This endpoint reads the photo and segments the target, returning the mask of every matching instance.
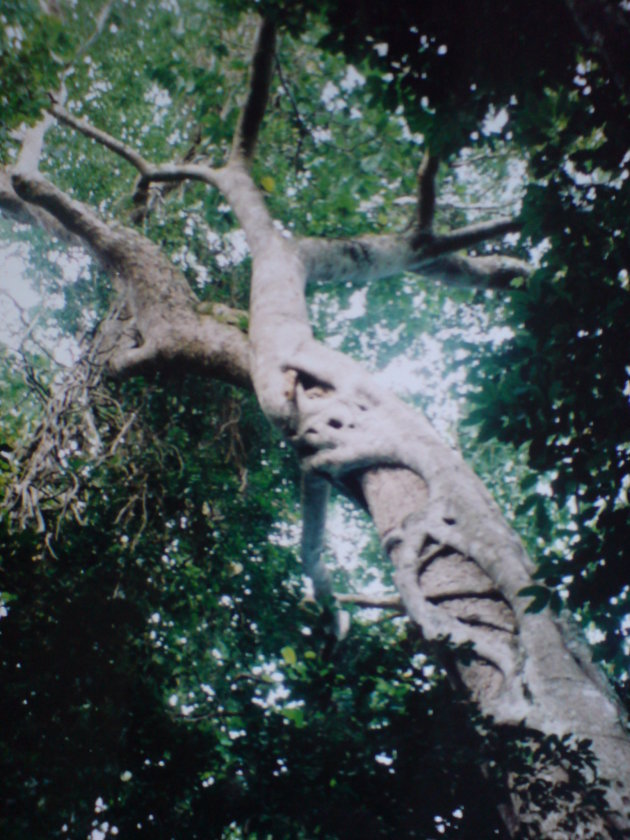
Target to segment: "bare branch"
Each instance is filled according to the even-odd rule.
[[[266,108],[273,71],[276,28],[274,23],[267,19],[263,19],[259,28],[253,57],[251,74],[247,99],[241,112],[234,139],[230,159],[230,163],[240,160],[247,164],[251,163],[260,127]]]
[[[93,126],[85,120],[72,115],[61,105],[54,101],[48,111],[62,123],[78,131],[87,137],[94,140],[112,151],[127,161],[143,175],[147,175],[153,168],[142,156],[126,144],[103,131]]]
[[[12,184],[18,196],[28,202],[43,208],[56,218],[66,229],[77,235],[85,242],[103,259],[107,255],[110,262],[117,242],[116,233],[88,207],[72,199],[38,173],[29,174],[19,172],[12,175]]]
[[[476,245],[489,239],[499,237],[509,233],[521,231],[522,223],[518,220],[510,218],[508,219],[496,220],[476,223],[447,233],[428,236],[422,232],[417,233],[415,243],[418,250],[423,250],[426,256],[436,256]]]
[[[515,278],[530,276],[534,270],[531,265],[520,259],[498,254],[484,256],[472,257],[461,255],[449,254],[438,258],[433,262],[427,265],[422,273],[428,276],[435,277],[451,285],[466,287],[484,287],[498,289],[507,288]]]
[[[390,609],[397,611],[404,612],[404,607],[401,599],[399,595],[391,595],[371,596],[366,594],[344,593],[336,593],[335,598],[339,603],[352,604],[362,608]]]
[[[13,187],[8,172],[0,170],[0,209],[21,223],[41,227],[60,240],[70,245],[81,245],[80,239],[74,235],[52,215],[46,211],[29,203],[18,196]]]
[[[16,169],[23,171],[36,171],[38,167],[43,147],[44,139],[46,133],[54,121],[50,114],[44,114],[40,120],[33,126],[27,129],[22,140],[20,151],[16,163]],[[59,93],[60,97],[66,96],[63,87]]]
[[[507,222],[493,222],[470,226],[451,234],[435,235],[426,230],[418,243],[419,231],[403,234],[366,236],[345,240],[332,240],[305,238],[298,241],[298,250],[305,265],[310,283],[355,283],[363,285],[397,275],[406,271],[426,276],[439,276],[444,280],[464,286],[477,286],[503,288],[515,277],[531,275],[532,268],[522,260],[498,255],[474,257],[446,253],[456,249],[458,242],[480,243],[491,236],[519,228],[519,223],[511,220]]]
[[[128,145],[104,131],[94,126],[84,119],[78,118],[69,113],[65,108],[55,103],[50,107],[50,112],[63,123],[104,146],[125,160],[137,169],[141,176],[136,188],[137,192],[147,187],[150,182],[169,182],[174,183],[186,180],[198,180],[216,186],[216,171],[207,165],[188,162],[180,163],[174,162],[156,165],[147,160],[138,152]]]
[[[112,8],[114,0],[107,0],[96,17],[96,25],[93,33],[83,45],[79,49],[72,63],[82,56],[92,45],[102,33]]]
[[[136,348],[127,346],[109,359],[111,368],[118,373],[146,372],[160,365],[171,369],[200,372],[247,388],[251,388],[249,349],[247,338],[241,330],[227,323],[220,323],[209,315],[203,315],[197,311],[197,301],[187,281],[155,244],[132,229],[108,226],[89,207],[69,197],[39,174],[17,174],[13,176],[14,187],[22,197],[45,208],[70,230],[78,235],[88,244],[105,267],[115,272],[122,282],[142,341]]]

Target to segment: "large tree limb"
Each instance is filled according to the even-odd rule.
[[[259,131],[266,109],[274,66],[274,61],[276,30],[275,24],[268,19],[263,19],[257,33],[246,102],[241,111],[233,141],[230,163],[242,162],[249,165],[253,156]]]
[[[439,159],[431,154],[427,151],[419,168],[417,179],[417,229],[422,230],[431,229],[433,224],[436,197],[435,180],[439,163]]]
[[[304,288],[307,277],[319,274],[318,261],[324,261],[323,276],[386,276],[393,268],[420,270],[464,248],[519,228],[513,220],[472,225],[450,234],[434,234],[429,225],[404,236],[361,238],[350,242],[286,241],[274,230],[257,188],[244,167],[227,167],[222,172],[224,193],[242,223],[252,247],[253,263],[250,320],[254,390],[266,415],[295,447],[305,472],[334,481],[352,497],[361,499],[375,519],[384,550],[395,564],[395,580],[407,613],[429,641],[447,643],[471,653],[452,667],[486,714],[506,725],[524,724],[540,733],[592,739],[601,775],[619,780],[619,788],[609,790],[608,813],[597,813],[588,796],[571,803],[570,814],[563,801],[541,816],[535,798],[523,802],[523,787],[514,786],[513,801],[521,826],[535,825],[539,836],[566,837],[557,829],[579,809],[581,821],[603,836],[613,836],[611,825],[629,826],[624,799],[630,777],[630,745],[619,722],[617,705],[602,693],[566,647],[552,613],[529,614],[521,590],[530,583],[533,565],[479,480],[452,449],[441,441],[426,419],[375,384],[359,365],[314,341],[305,311]],[[320,565],[320,533],[305,534],[307,558]],[[324,522],[319,508],[306,517],[316,529]],[[553,779],[561,784],[567,777],[562,766],[553,766]],[[451,273],[467,266],[451,258]],[[423,213],[427,222],[432,201],[429,196]],[[532,782],[540,768],[532,767]]]
[[[506,234],[520,231],[522,224],[519,219],[504,219],[480,222],[455,230],[445,233],[427,234],[419,231],[416,238],[417,248],[428,256],[437,256],[477,245],[490,239],[502,236]]]
[[[418,273],[426,276],[437,277],[453,285],[476,287],[505,288],[514,277],[527,276],[532,273],[532,267],[522,260],[500,255],[473,257],[444,253],[432,255],[432,245],[416,247],[416,232],[401,234],[366,236],[345,240],[332,240],[305,238],[298,241],[298,249],[307,271],[308,282],[319,284],[333,283],[337,284],[350,283],[364,285],[405,272]],[[504,222],[462,229],[463,235],[477,243],[485,240],[495,231],[497,236],[505,232]],[[449,241],[455,250],[459,246],[457,231]],[[515,222],[509,224],[509,229],[514,229],[519,225]],[[443,242],[438,248],[446,247]]]
[[[462,248],[469,247],[520,229],[520,222],[512,218],[479,223],[446,233],[434,233],[432,227],[435,209],[435,180],[439,160],[427,152],[418,171],[417,221],[409,233],[365,236],[350,241],[306,238],[299,240],[299,254],[306,267],[308,280],[312,282],[368,282],[388,277],[407,271],[440,277],[451,284],[503,288],[515,277],[528,275],[532,270],[525,262],[509,257],[485,257],[443,256]],[[152,182],[176,182],[186,180],[197,180],[220,188],[233,206],[251,244],[262,241],[257,235],[264,217],[267,233],[271,227],[271,219],[257,190],[250,192],[250,202],[233,201],[235,190],[248,190],[247,179],[240,178],[236,172],[238,163],[250,164],[266,105],[273,66],[275,30],[272,24],[262,21],[257,40],[247,98],[240,116],[228,165],[220,170],[198,163],[171,163],[154,165],[134,149],[106,132],[71,114],[61,105],[53,103],[50,110],[60,121],[106,147],[135,167],[141,176],[136,189],[138,195]]]
[[[51,214],[21,198],[15,191],[12,184],[10,174],[5,170],[0,170],[0,209],[20,223],[40,227],[61,241],[69,245],[81,245],[81,240],[70,231]]]
[[[532,268],[524,261],[499,255],[476,257],[447,255],[447,252],[483,242],[490,238],[518,230],[521,223],[512,219],[478,223],[446,234],[434,234],[430,231],[435,205],[434,179],[437,168],[437,158],[426,155],[419,171],[418,223],[413,231],[402,234],[369,235],[351,240],[336,240],[305,238],[298,240],[298,251],[306,266],[308,282],[320,283],[371,282],[408,271],[439,278],[453,285],[478,287],[505,288],[514,277],[530,275]],[[137,192],[152,182],[173,182],[194,180],[221,187],[229,200],[236,178],[227,174],[232,168],[232,163],[222,170],[198,163],[171,163],[154,165],[133,148],[87,122],[72,115],[62,106],[53,103],[50,110],[60,121],[106,147],[134,166],[141,175]],[[268,215],[258,195],[255,203],[258,216]],[[244,228],[252,230],[258,225],[251,225],[241,216]]]
[[[43,208],[87,244],[102,264],[119,278],[128,300],[142,344],[112,357],[112,368],[117,372],[145,372],[158,365],[201,372],[247,388],[251,387],[248,338],[237,327],[218,321],[209,315],[198,312],[198,302],[185,278],[162,253],[158,246],[130,228],[110,226],[100,219],[89,207],[69,197],[39,174],[16,173],[13,177],[13,184],[19,196],[29,203]]]

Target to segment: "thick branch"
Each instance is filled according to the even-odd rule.
[[[148,175],[154,168],[138,153],[126,144],[103,131],[93,126],[83,119],[75,117],[57,102],[53,102],[48,111],[64,124],[78,131],[87,137],[94,140],[129,162],[133,166],[143,175]]]
[[[137,169],[141,176],[137,189],[153,181],[158,182],[170,182],[174,183],[186,180],[196,180],[215,186],[217,170],[203,164],[187,162],[181,163],[173,162],[155,165],[149,161],[133,148],[106,132],[92,125],[86,120],[75,117],[59,104],[55,103],[50,108],[50,113],[65,124],[104,146],[125,160]]]
[[[447,254],[428,264],[422,272],[424,276],[435,277],[447,284],[460,287],[505,289],[516,278],[530,276],[534,270],[532,266],[522,260],[500,254],[474,257],[452,254]]]
[[[339,603],[352,604],[359,607],[364,608],[385,609],[403,612],[404,608],[402,601],[399,595],[391,595],[371,596],[366,594],[344,593],[337,593],[335,597]]]
[[[417,245],[417,233],[360,237],[347,240],[330,240],[305,238],[298,241],[298,250],[307,270],[308,281],[312,283],[355,283],[363,285],[400,274],[405,271],[438,277],[450,283],[462,286],[504,288],[513,277],[530,275],[532,269],[528,264],[518,259],[500,255],[473,257],[445,253],[457,248],[461,238],[477,243],[494,235],[500,235],[507,230],[518,229],[518,222],[511,221],[471,226],[443,237],[425,233],[423,244]],[[447,240],[453,248],[446,248],[443,240]],[[440,240],[440,244],[434,247],[434,242]]]
[[[77,235],[92,249],[95,254],[110,265],[120,243],[117,233],[104,222],[88,207],[72,199],[38,173],[30,174],[18,172],[12,176],[12,184],[19,197],[44,209],[53,216],[69,231]]]
[[[29,203],[18,196],[13,187],[9,174],[5,171],[0,170],[0,209],[20,223],[41,227],[60,240],[70,245],[81,245],[81,240],[73,234],[51,214],[44,210]]]
[[[439,161],[437,157],[432,155],[427,151],[419,168],[417,179],[417,192],[418,196],[417,213],[417,226],[419,230],[428,230],[432,227],[435,209],[435,201],[436,197],[435,182]]]
[[[253,59],[247,99],[241,112],[234,138],[230,162],[242,161],[249,165],[252,159],[260,127],[265,113],[273,71],[276,29],[275,24],[267,19],[263,19],[258,31]]]
[[[508,233],[519,232],[523,225],[518,219],[503,219],[476,223],[447,233],[429,235],[421,231],[416,235],[415,244],[418,251],[428,257],[437,256],[473,246]]]
[[[90,247],[102,264],[121,280],[142,341],[141,346],[128,348],[111,357],[111,367],[118,373],[146,372],[160,366],[178,370],[197,371],[247,388],[251,387],[248,339],[241,330],[197,312],[197,301],[185,278],[169,261],[155,244],[135,231],[124,227],[111,227],[104,222],[88,207],[66,195],[40,175],[15,174],[13,183],[19,195],[27,201],[43,207],[67,229],[78,235]]]

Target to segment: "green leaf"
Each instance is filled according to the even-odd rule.
[[[275,189],[275,179],[268,175],[261,177],[260,182],[263,189],[268,193],[273,193]]]
[[[300,707],[292,707],[288,708],[283,708],[282,713],[283,717],[292,722],[300,729],[305,726],[305,717],[303,709]]]
[[[287,664],[292,666],[296,665],[297,661],[297,657],[294,648],[290,646],[285,646],[280,651],[282,656],[284,660]]]

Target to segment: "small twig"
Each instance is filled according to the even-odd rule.
[[[125,422],[111,445],[108,454],[109,458],[115,454],[116,450],[136,418],[137,414],[135,410]]]
[[[135,549],[139,540],[146,527],[148,521],[147,504],[147,487],[145,483],[142,489],[141,500],[141,508],[142,512],[140,526],[131,543],[130,548],[132,553]]]
[[[445,200],[436,200],[437,208],[463,211],[496,212],[508,210],[515,206],[516,200],[509,201],[491,204],[462,204]]]

